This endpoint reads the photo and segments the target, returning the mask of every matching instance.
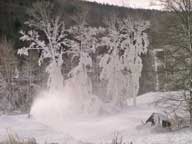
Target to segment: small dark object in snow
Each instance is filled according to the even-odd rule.
[[[150,122],[151,122],[151,126],[154,126],[155,125],[154,114],[153,112],[152,115],[146,120],[145,124],[149,123]]]
[[[162,127],[165,128],[170,128],[171,127],[171,123],[167,120],[162,120]]]
[[[164,128],[170,128],[171,127],[171,123],[167,116],[163,114],[159,113],[152,113],[148,119],[146,120],[145,124],[149,123],[150,122],[152,127],[153,126],[159,125]]]

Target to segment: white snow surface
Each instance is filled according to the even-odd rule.
[[[163,7],[160,2],[161,1],[155,0],[86,0],[84,1],[96,2],[104,4],[108,4],[112,5],[121,6],[135,8],[150,9],[156,9],[161,10]]]
[[[153,105],[153,102],[157,100],[161,96],[172,94],[178,94],[178,92],[162,93],[154,93],[152,92],[138,97],[138,106],[136,107],[129,106],[127,110],[121,113],[116,114],[108,116],[93,117],[83,116],[77,118],[71,119],[66,119],[62,121],[59,121],[53,124],[39,122],[32,118],[30,119],[25,115],[4,115],[0,116],[0,142],[7,138],[8,133],[13,133],[17,134],[20,138],[24,139],[29,138],[36,138],[38,143],[43,143],[47,142],[49,143],[53,142],[61,144],[63,143],[68,144],[75,144],[94,143],[92,144],[110,143],[117,132],[120,137],[121,135],[126,143],[131,141],[135,144],[192,144],[192,131],[188,129],[184,129],[177,131],[156,131],[149,126],[145,127],[142,127],[142,121],[144,121],[149,117],[152,112],[161,111]]]

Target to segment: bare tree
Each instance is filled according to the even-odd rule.
[[[14,95],[14,90],[15,84],[13,80],[14,80],[15,76],[15,71],[17,67],[17,62],[16,58],[14,54],[13,46],[12,46],[11,42],[7,41],[7,39],[5,38],[0,41],[0,80],[0,95],[5,97],[2,99],[7,99],[10,106],[14,106],[14,98],[13,98],[15,94]],[[1,104],[4,105],[6,104]],[[9,109],[8,106],[7,108]]]

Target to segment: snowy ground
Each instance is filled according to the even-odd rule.
[[[7,133],[17,133],[18,136],[22,138],[36,138],[39,143],[52,142],[65,143],[69,144],[90,143],[103,143],[110,142],[116,133],[123,137],[124,141],[128,142],[132,141],[135,144],[192,144],[192,132],[188,129],[183,129],[179,131],[175,131],[169,132],[170,131],[162,132],[158,132],[153,129],[149,127],[142,127],[142,121],[146,120],[153,111],[158,111],[152,103],[160,96],[169,94],[167,93],[148,93],[138,98],[138,106],[135,108],[131,107],[126,111],[122,113],[114,115],[108,116],[97,117],[87,118],[86,117],[73,120],[65,120],[62,124],[60,123],[57,125],[46,125],[36,121],[32,119],[28,119],[26,115],[13,116],[8,116],[4,115],[0,117],[0,140],[4,140],[7,136]]]

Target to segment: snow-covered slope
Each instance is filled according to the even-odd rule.
[[[113,5],[127,7],[135,8],[150,9],[156,9],[160,10],[164,7],[160,4],[160,1],[154,0],[86,0],[84,1],[96,2],[104,4],[108,4]]]
[[[50,142],[67,143],[72,144],[85,142],[96,143],[106,142],[110,142],[116,133],[123,137],[124,141],[128,142],[133,141],[134,144],[192,144],[192,131],[185,129],[176,132],[158,132],[153,129],[149,127],[142,128],[142,121],[146,120],[153,111],[158,111],[152,103],[157,100],[159,96],[167,95],[170,93],[148,93],[138,98],[138,106],[134,107],[130,106],[127,110],[121,113],[113,115],[108,116],[94,117],[79,117],[75,119],[66,119],[61,122],[56,123],[47,125],[36,121],[32,119],[28,119],[26,115],[16,115],[8,116],[4,115],[0,117],[0,140],[6,139],[7,133],[17,133],[18,136],[22,138],[28,138],[35,137],[39,143]]]

